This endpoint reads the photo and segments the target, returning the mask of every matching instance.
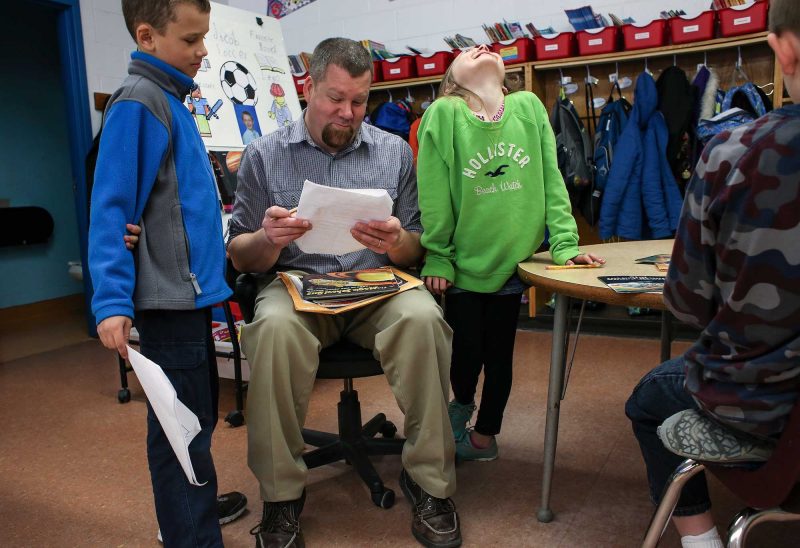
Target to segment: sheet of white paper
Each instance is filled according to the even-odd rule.
[[[357,221],[366,222],[373,220],[385,221],[391,215],[393,202],[385,189],[341,189],[324,186],[305,180],[297,211],[296,216],[310,221],[313,228],[295,241],[301,251],[305,253],[319,253],[340,255],[360,250],[365,247],[353,238],[350,231]]]
[[[156,364],[128,346],[128,358],[163,429],[167,438],[175,453],[188,479],[191,484],[200,486],[206,483],[199,483],[195,475],[191,461],[188,448],[191,441],[201,430],[198,417],[178,399],[174,388],[163,370]]]

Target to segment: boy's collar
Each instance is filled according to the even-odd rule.
[[[162,60],[152,55],[139,51],[133,51],[130,58],[134,61],[138,60],[149,64],[161,71],[177,83],[177,87],[182,89],[176,90],[179,94],[183,88],[189,90],[193,88],[195,84],[193,79]]]

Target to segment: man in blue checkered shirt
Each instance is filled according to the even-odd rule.
[[[241,272],[294,271],[324,273],[393,265],[402,268],[418,265],[423,255],[415,173],[410,146],[398,137],[363,123],[372,76],[372,61],[366,49],[352,40],[336,38],[323,41],[315,49],[304,93],[308,106],[299,120],[251,143],[245,150],[237,178],[236,199],[229,228],[228,249],[235,268]],[[259,290],[254,321],[242,329],[242,345],[251,367],[247,404],[249,464],[259,481],[264,502],[263,520],[254,531],[259,547],[304,546],[298,518],[305,498],[306,467],[302,457],[304,444],[301,433],[318,365],[319,350],[344,338],[373,351],[381,363],[398,404],[405,414],[405,444],[402,456],[401,487],[413,505],[412,532],[421,544],[434,547],[461,545],[459,519],[450,496],[455,492],[454,443],[447,411],[452,333],[432,296],[422,286],[341,315],[297,313],[283,284],[277,279]],[[366,248],[346,255],[305,254],[293,242],[312,227],[307,220],[291,217],[290,210],[297,206],[305,179],[331,187],[385,189],[394,201],[392,214],[387,220],[356,224],[350,233]]]

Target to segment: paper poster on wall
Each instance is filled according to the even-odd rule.
[[[301,109],[292,78],[279,22],[271,18],[213,2],[210,20],[210,29],[205,41],[208,53],[195,79],[197,86],[186,99],[185,104],[194,117],[207,150],[240,150],[255,139],[292,122],[300,116]]]

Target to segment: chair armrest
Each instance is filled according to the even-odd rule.
[[[239,275],[236,279],[234,289],[234,299],[239,305],[243,317],[246,323],[251,323],[254,317],[256,299],[259,291],[265,284],[270,282],[275,277],[274,273],[259,274],[249,273],[245,273]]]

